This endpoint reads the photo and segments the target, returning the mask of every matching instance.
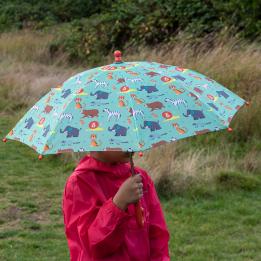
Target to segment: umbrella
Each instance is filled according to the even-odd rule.
[[[38,101],[21,119],[10,131],[3,140],[5,142],[9,139],[16,140],[28,145],[40,154],[39,159],[44,155],[71,152],[98,151],[144,151],[157,146],[188,137],[225,129],[232,131],[229,125],[233,117],[242,106],[249,103],[217,82],[204,75],[189,69],[153,62],[142,61],[130,62],[122,62],[120,51],[114,51],[115,62],[111,64],[84,71],[77,74],[53,88]],[[133,176],[134,172],[132,157],[133,153],[129,153]]]

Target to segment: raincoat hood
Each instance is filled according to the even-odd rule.
[[[125,178],[131,175],[131,170],[130,163],[114,163],[104,162],[97,159],[90,155],[85,155],[80,161],[77,167],[76,166],[75,172],[79,173],[87,173],[94,172],[101,175],[105,174],[115,178]],[[135,169],[137,169],[136,166]]]

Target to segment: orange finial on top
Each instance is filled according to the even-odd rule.
[[[122,56],[121,51],[117,50],[114,52],[115,62],[122,62],[121,56],[121,54]]]

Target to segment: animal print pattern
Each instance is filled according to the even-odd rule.
[[[8,134],[6,138],[20,141],[28,145],[40,154],[53,154],[67,152],[102,151],[113,150],[136,151],[142,151],[173,141],[192,136],[228,128],[232,119],[241,106],[245,104],[245,100],[215,81],[195,71],[179,67],[153,62],[121,62],[108,65],[81,72],[62,83],[54,87],[39,100],[24,116]]]

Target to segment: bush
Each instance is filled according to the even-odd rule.
[[[150,1],[142,0],[129,1],[125,0],[107,1],[109,0],[95,1],[68,0],[64,1],[35,1],[29,0],[25,1],[21,4],[19,0],[11,1],[9,0],[2,3],[0,7],[0,31],[9,30],[13,27],[21,29],[26,28],[41,29],[52,26],[56,24],[69,23],[69,33],[65,34],[62,41],[56,41],[56,46],[62,46],[70,55],[72,61],[84,61],[87,59],[93,63],[98,62],[102,56],[108,54],[111,50],[116,48],[125,49],[132,46],[149,45],[153,45],[164,42],[168,42],[176,38],[180,31],[184,32],[189,35],[191,39],[209,34],[215,34],[229,27],[231,34],[246,37],[252,40],[260,37],[261,27],[260,17],[261,9],[260,1],[256,0],[249,1],[239,0],[209,0],[205,1],[197,0],[178,0],[174,1],[170,0],[154,0]]]
[[[217,184],[223,188],[226,189],[240,189],[244,190],[249,191],[253,190],[260,186],[260,182],[258,178],[251,175],[245,174],[243,174],[239,172],[220,172],[218,176],[217,177]]]

